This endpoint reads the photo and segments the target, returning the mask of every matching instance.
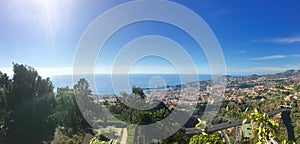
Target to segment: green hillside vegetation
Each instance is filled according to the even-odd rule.
[[[66,87],[58,88],[54,93],[54,88],[50,78],[41,78],[35,69],[29,66],[21,64],[13,64],[14,75],[10,78],[5,74],[0,72],[0,144],[20,144],[59,143],[74,144],[86,142],[91,142],[92,144],[107,143],[113,140],[105,137],[100,133],[108,133],[114,136],[114,133],[109,128],[101,131],[92,128],[84,118],[77,104],[76,98],[91,108],[96,109],[98,105],[93,101],[87,80],[81,78],[73,88]],[[277,88],[283,90],[275,94],[262,89],[260,93],[267,93],[268,100],[262,99],[257,100],[249,98],[244,94],[246,98],[240,101],[232,100],[225,100],[213,122],[215,124],[227,122],[231,120],[235,120],[247,118],[253,119],[251,126],[254,136],[249,142],[254,143],[259,142],[264,143],[276,136],[278,140],[284,143],[288,138],[288,133],[286,129],[286,124],[281,119],[271,118],[265,115],[266,112],[276,109],[280,105],[285,103],[284,96],[300,91],[300,85],[298,84],[291,89],[287,89],[283,86]],[[172,111],[161,101],[155,108],[147,110],[138,110],[127,106],[120,100],[134,100],[135,103],[143,102],[146,97],[142,89],[138,87],[134,87],[131,94],[122,93],[122,97],[118,98],[116,104],[104,103],[105,105],[116,118],[130,124],[143,125],[154,123],[166,118]],[[165,144],[172,143],[184,144],[185,143],[225,143],[219,132],[211,134],[206,133],[204,128],[202,133],[191,138],[185,135],[185,128],[182,128],[172,136],[164,140],[156,142]],[[290,103],[292,108],[290,114],[290,119],[284,121],[290,121],[290,126],[293,126],[296,142],[299,143],[300,129],[300,124],[299,120],[300,116],[298,107],[299,101],[295,100]],[[92,122],[100,125],[105,123],[123,128],[122,123],[107,120],[105,121],[98,119],[100,117],[91,112],[87,112],[86,114],[93,118]],[[142,130],[134,127],[128,128],[128,137],[127,142],[133,142],[136,134],[148,136],[146,133],[141,134]],[[229,136],[231,143],[235,140],[234,131],[223,130]],[[143,143],[148,137],[140,137],[140,142]],[[245,114],[246,108],[250,110]],[[255,110],[259,105],[259,111]],[[154,129],[159,130],[162,128],[155,128]],[[167,127],[162,129],[169,129]]]

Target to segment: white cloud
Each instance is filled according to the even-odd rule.
[[[255,58],[251,58],[251,60],[265,60],[278,59],[287,58],[287,56],[285,55],[273,55],[269,56]]]
[[[270,40],[270,42],[277,43],[288,44],[292,43],[296,43],[300,42],[300,36],[296,37],[292,37],[282,38],[275,38]]]
[[[300,54],[294,54],[292,55],[274,55],[261,57],[253,58],[250,59],[252,60],[268,60],[277,59],[292,58],[300,58]]]
[[[252,42],[266,42],[271,43],[284,44],[299,43],[300,41],[300,36],[295,36],[293,37],[289,37],[273,38],[265,39],[255,40],[249,41]]]
[[[298,70],[300,69],[300,65],[293,65],[295,66],[287,65],[283,65],[285,66],[277,67],[255,67],[250,70],[256,73],[262,74],[267,73],[275,73],[284,72],[290,69],[294,69]]]
[[[271,74],[278,73],[286,71],[290,69],[294,69],[298,70],[300,69],[300,65],[285,65],[281,66],[275,66],[277,67],[271,66],[254,67],[246,68],[235,68],[229,69],[229,74],[247,74],[245,75],[254,74]]]

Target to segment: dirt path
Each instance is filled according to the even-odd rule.
[[[122,135],[120,144],[126,144],[127,140],[127,128],[123,128],[123,134]]]

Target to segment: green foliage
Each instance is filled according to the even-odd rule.
[[[265,113],[259,113],[257,109],[254,109],[254,112],[253,112],[247,117],[251,119],[251,124],[256,126],[256,128],[255,132],[258,137],[258,142],[256,143],[268,143],[269,141],[274,139],[276,135],[278,129],[278,125],[274,120],[270,119],[268,115]]]
[[[84,136],[84,133],[80,132],[75,133],[75,134],[68,132],[68,130],[64,127],[58,127],[55,129],[54,136],[54,137],[51,143],[58,144],[81,144]]]
[[[152,117],[153,121],[156,121],[154,122],[159,121],[167,117],[169,113],[164,109],[158,109],[158,110],[153,112]]]
[[[296,85],[295,87],[294,85],[294,90],[298,92],[300,92],[300,85]]]
[[[77,104],[79,103],[81,107],[89,109],[93,111],[84,111],[84,116],[88,116],[97,119],[93,112],[97,108],[93,101],[87,80],[81,78],[73,88],[58,88],[55,95],[53,91],[53,86],[49,78],[44,79],[38,75],[37,71],[32,67],[20,64],[13,64],[14,75],[11,80],[6,74],[0,73],[0,139],[5,138],[10,143],[41,143],[44,139],[49,141],[53,139],[53,143],[63,143],[70,144],[81,143],[85,134],[84,130],[91,128],[84,118]],[[218,122],[222,122],[224,117],[227,119],[231,118],[238,119],[241,117],[251,119],[251,123],[255,131],[254,135],[258,138],[255,140],[259,143],[265,143],[275,138],[278,134],[278,124],[271,120],[266,113],[259,113],[256,109],[251,113],[247,115],[247,112],[241,112],[249,107],[250,109],[261,104],[260,111],[266,111],[277,106],[273,103],[278,103],[283,100],[283,95],[300,91],[300,85],[296,85],[293,90],[282,93],[278,91],[278,96],[267,101],[245,100],[241,102],[233,101],[225,101]],[[119,99],[116,105],[105,105],[117,118],[125,122],[140,125],[150,124],[161,120],[168,116],[170,112],[162,102],[158,104],[155,108],[148,110],[139,110],[131,108],[122,103]],[[177,132],[172,136],[161,143],[189,143],[193,144],[204,143],[225,143],[218,134],[207,134],[206,122],[199,119],[199,123],[195,126],[203,131],[200,135],[193,136],[189,141],[183,129]],[[133,87],[132,94],[124,94],[122,98],[132,104],[144,105],[146,97],[141,87]],[[93,144],[105,144],[108,140],[100,134],[94,137],[90,142]],[[299,116],[292,117],[296,127],[300,125],[298,121]],[[134,133],[139,133],[131,130],[129,136],[133,137]],[[273,93],[267,92],[268,97],[273,96]],[[286,141],[281,141],[282,144],[289,143]],[[259,92],[266,93],[267,89]],[[108,121],[104,120],[98,122],[104,122],[108,123]],[[299,133],[297,128],[295,134]],[[297,109],[294,105],[292,109]],[[243,120],[245,124],[247,119]],[[168,129],[167,126],[162,129]],[[280,88],[285,89],[282,85]],[[293,113],[297,114],[298,111]]]
[[[200,135],[196,135],[191,138],[189,144],[225,144],[225,142],[219,138],[219,137],[214,134],[202,134]]]
[[[136,95],[140,96],[141,99],[145,99],[146,97],[146,95],[144,93],[142,88],[138,87],[133,87],[132,89],[132,93]]]
[[[76,85],[74,87],[75,90],[69,89],[68,87],[64,88],[59,88],[57,89],[57,93],[55,96],[55,111],[51,116],[50,114],[50,119],[55,120],[58,124],[59,125],[75,129],[79,128],[84,129],[90,128],[89,124],[87,123],[80,110],[77,104],[77,102],[78,102],[84,100],[83,103],[90,104],[92,100],[89,99],[88,96],[91,92],[88,82],[84,79],[80,79]],[[77,101],[76,100],[76,94],[78,97]]]
[[[154,122],[152,116],[150,112],[146,111],[138,111],[135,113],[135,117],[133,122],[139,125],[143,125],[150,124]]]
[[[78,109],[73,90],[70,89],[66,87],[67,88],[59,88],[57,89],[57,93],[55,96],[55,111],[50,117],[50,119],[52,119],[56,121],[59,125],[72,128],[76,128],[76,127],[80,122],[82,118],[82,116],[80,110]]]
[[[11,81],[6,74],[2,74],[0,71],[0,138],[2,138],[6,136],[10,129],[11,125],[13,121],[12,115],[12,111],[8,108],[7,101],[7,97],[9,94],[11,87]]]
[[[42,79],[35,70],[31,67],[25,65],[15,64],[14,63],[13,68],[14,74],[12,79],[11,86],[8,90],[7,99],[7,103],[8,107],[12,112],[12,118],[14,122],[12,126],[12,130],[10,136],[9,134],[9,139],[12,139],[17,142],[25,141],[34,143],[39,142],[46,137],[51,134],[55,127],[52,123],[48,121],[48,116],[52,112],[53,108],[53,86],[49,78],[45,79]],[[43,131],[43,133],[40,132]]]
[[[251,122],[252,127],[255,127],[255,135],[258,139],[256,143],[259,144],[270,143],[268,142],[274,141],[276,137],[277,137],[279,124],[277,123],[275,123],[275,121],[269,118],[269,116],[265,113],[259,113],[257,109],[254,109],[254,111],[248,115],[246,119],[244,121],[248,118],[252,121]],[[288,143],[284,140],[280,143],[284,144]]]
[[[63,88],[58,88],[55,97],[55,111],[49,117],[49,119],[54,120],[58,126],[59,124],[59,126],[56,130],[53,141],[54,143],[58,143],[77,144],[82,143],[83,136],[84,134],[81,130],[86,130],[90,128],[89,124],[87,122],[83,116],[77,104],[80,101],[89,105],[91,104],[92,100],[87,96],[91,94],[91,92],[88,82],[84,79],[80,79],[76,85],[74,85],[74,89],[71,89],[67,87]],[[71,133],[66,132],[66,128],[67,129],[71,130]],[[97,142],[96,140],[95,143]]]
[[[99,109],[101,110],[101,108],[97,106],[94,102],[94,99],[91,94],[92,91],[89,88],[89,84],[87,80],[83,78],[81,78],[74,86],[74,91],[77,104],[81,111],[81,113],[85,115],[85,117],[89,116],[91,118],[97,115],[101,112]],[[94,113],[98,113],[98,114],[94,114]]]
[[[83,117],[77,105],[75,98],[75,94],[79,95],[80,100],[85,100],[83,101],[90,105],[91,99],[87,98],[91,91],[87,82],[85,79],[80,79],[74,87],[74,91],[68,88],[58,88],[56,96],[53,91],[53,86],[49,78],[44,79],[38,75],[37,71],[32,67],[20,64],[13,64],[13,68],[14,74],[12,80],[5,74],[0,73],[0,139],[4,138],[10,142],[8,143],[39,143],[42,141],[51,139],[53,133],[58,124],[75,130],[84,130],[90,127]],[[67,140],[72,143],[77,143],[71,139]]]
[[[109,144],[108,140],[109,141],[110,140],[105,137],[100,133],[101,134],[98,134],[90,140],[90,144]]]
[[[208,134],[207,131],[206,121],[202,120],[199,117],[198,120],[198,125],[197,123],[195,127],[197,128],[201,128],[201,132],[202,131],[200,135],[195,135],[190,139],[189,144],[225,144],[225,140],[224,142],[220,137],[215,134]]]
[[[133,94],[129,94],[123,93],[122,96],[117,98],[117,103],[114,105],[109,105],[107,106],[110,112],[119,119],[128,123],[141,125],[150,124],[161,120],[168,116],[170,112],[169,113],[168,109],[163,102],[158,103],[153,109],[145,110],[139,110],[132,108],[129,107],[123,103],[121,102],[129,103],[133,105],[135,105],[142,106],[146,104],[144,99],[140,99],[139,95]],[[135,88],[133,88],[133,91],[135,91]],[[140,88],[136,88],[140,90],[142,89]],[[142,92],[141,90],[140,92],[136,92],[138,93]]]
[[[90,95],[92,91],[89,89],[89,84],[87,80],[83,78],[82,78],[77,82],[78,83],[74,85],[74,91],[81,94],[82,96],[86,96]]]
[[[297,144],[295,142],[289,143],[288,141],[284,140],[279,144]]]
[[[166,144],[172,144],[170,143],[175,144],[185,144],[189,143],[189,139],[185,134],[185,130],[183,129],[181,129],[174,134],[168,138],[162,141],[164,142],[161,143]]]

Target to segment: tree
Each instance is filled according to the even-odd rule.
[[[74,85],[74,91],[78,93],[79,91],[81,95],[86,97],[91,94],[92,91],[89,89],[89,84],[87,80],[83,78],[82,78],[77,82],[78,83]]]
[[[255,110],[251,113],[244,119],[243,124],[247,121],[247,117],[248,118],[251,120],[251,124],[253,129],[254,129],[255,135],[258,139],[256,143],[259,144],[270,143],[275,141],[276,136],[278,132],[278,128],[279,124],[274,121],[275,120],[270,119],[267,113],[259,113],[257,109],[253,109]],[[287,143],[285,139],[284,141],[280,142],[284,144],[286,144]]]
[[[50,117],[50,118],[55,120],[56,121],[58,125],[63,126],[68,128],[72,128],[75,130],[84,126],[81,125],[84,123],[86,123],[84,117],[83,117],[81,112],[78,107],[77,104],[73,90],[66,87],[64,88],[59,88],[57,89],[57,93],[55,96],[55,111]]]
[[[162,143],[165,144],[171,144],[169,143],[176,144],[184,144],[189,143],[189,139],[188,136],[185,135],[185,131],[183,128],[181,129],[171,136],[164,140],[163,141]]]
[[[7,75],[8,74],[2,74],[0,71],[0,139],[6,136],[9,131],[11,127],[12,121],[13,123],[12,115],[12,111],[8,108],[7,101],[7,96],[9,95],[11,88],[11,81]]]
[[[145,99],[146,97],[146,95],[144,93],[142,88],[138,87],[133,87],[132,89],[132,93],[141,97],[141,99]]]
[[[67,131],[70,130],[65,128],[65,127],[58,127],[55,129],[54,136],[54,137],[52,141],[51,142],[51,143],[56,144],[79,144],[83,143],[84,137],[85,137],[85,133],[81,131],[73,134],[72,132],[71,134]]]
[[[267,143],[275,139],[275,133],[276,135],[278,128],[278,124],[274,122],[276,121],[270,119],[268,115],[266,113],[260,114],[257,109],[254,109],[254,111],[248,115],[248,119],[249,117],[251,120],[251,124],[254,125],[255,125],[255,133],[258,137],[258,144],[263,143]],[[246,119],[243,122],[244,124],[247,119]]]
[[[198,128],[202,128],[201,131],[202,131],[200,135],[194,135],[190,140],[189,144],[208,144],[206,143],[213,144],[225,144],[225,141],[223,140],[218,136],[214,134],[208,134],[207,131],[206,121],[204,121],[199,118],[198,119],[198,125],[197,123],[195,127]]]
[[[25,65],[13,64],[13,71],[14,71],[12,87],[12,94],[10,95],[8,99],[9,105],[14,111],[18,109],[27,102],[33,101],[35,95],[37,82],[38,73],[31,67]]]
[[[225,142],[219,138],[219,137],[214,134],[209,134],[205,133],[205,134],[196,135],[191,138],[189,144],[225,144]]]
[[[79,111],[81,115],[80,120],[81,123],[80,124],[81,128],[85,129],[91,127],[85,119],[86,118],[90,120],[92,119],[96,119],[102,109],[101,107],[97,107],[95,103],[94,104],[94,99],[91,94],[92,91],[89,88],[89,84],[87,80],[83,78],[81,78],[74,86],[74,90],[76,101],[78,105],[77,108]]]
[[[109,139],[104,136],[100,133],[98,134],[90,140],[90,144],[109,144]]]
[[[89,113],[94,114],[88,108],[88,112],[81,110],[78,105],[79,104],[84,107],[88,106],[95,109],[95,106],[93,100],[89,95],[91,95],[91,91],[88,83],[86,79],[81,79],[74,85],[73,89],[66,87],[62,88],[58,88],[55,97],[55,111],[51,116],[50,114],[50,119],[56,121],[57,127],[54,136],[54,142],[61,143],[82,143],[82,139],[85,132],[92,133],[89,131],[91,127],[88,123],[82,113]],[[71,132],[66,132],[66,128],[69,131]]]
[[[14,132],[10,135],[10,139],[18,142],[25,141],[32,143],[40,142],[43,138],[48,136],[52,131],[49,125],[48,116],[51,113],[53,101],[53,86],[49,78],[45,79],[38,75],[37,71],[32,67],[20,64],[13,64],[14,75],[13,75],[11,91],[7,98],[7,102],[8,106],[13,112],[14,126],[13,124]],[[43,131],[43,133],[40,132]]]

